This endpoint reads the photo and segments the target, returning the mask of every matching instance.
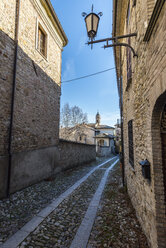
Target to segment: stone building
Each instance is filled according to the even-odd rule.
[[[96,122],[94,123],[89,123],[88,126],[94,128],[96,133],[96,135],[100,133],[105,133],[109,134],[114,135],[114,132],[115,128],[107,125],[102,125],[101,122],[101,117],[99,113],[100,112],[97,112],[96,117]]]
[[[138,218],[149,241],[150,247],[157,248],[162,248],[166,247],[166,155],[166,61],[166,5],[165,0],[114,0],[113,13],[113,36],[125,35],[129,33],[137,33],[137,35],[126,39],[119,40],[118,42],[127,43],[133,47],[138,56],[133,57],[131,49],[124,47],[115,47],[114,51],[120,100],[123,101],[123,120],[125,177],[129,194],[136,211]]]
[[[65,127],[60,128],[60,138],[63,139],[77,142],[87,144],[95,144],[95,138],[94,140],[95,133],[95,129],[91,127],[90,128],[87,124],[81,123],[83,124],[79,124],[73,127]]]
[[[115,152],[115,147],[114,138],[115,138],[114,134],[115,128],[107,125],[102,125],[101,122],[101,117],[99,113],[100,112],[97,112],[96,117],[96,122],[94,123],[89,123],[88,126],[92,128],[94,128],[95,132],[95,140],[97,156],[109,156],[113,153]]]
[[[105,157],[110,156],[110,155],[115,153],[115,144],[114,140],[115,136],[112,136],[114,135],[104,133],[100,133],[95,136],[96,148],[97,156],[101,157]]]
[[[115,149],[116,153],[121,153],[121,126],[120,121],[121,120],[117,119],[117,124],[113,126],[115,126],[115,133],[114,131],[115,139]]]
[[[13,192],[28,185],[36,182],[50,175],[54,165],[59,137],[60,96],[61,94],[61,55],[63,48],[67,43],[67,38],[52,6],[50,0],[28,0],[24,1],[20,0],[1,0],[0,3],[0,197],[4,197],[6,193]]]

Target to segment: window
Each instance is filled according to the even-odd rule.
[[[153,12],[156,1],[157,0],[147,0],[147,11],[148,21],[149,21]]]
[[[47,35],[41,27],[39,24],[38,29],[38,41],[37,48],[42,55],[46,57],[47,57]]]
[[[100,131],[96,130],[98,131],[95,131],[95,135],[96,137],[99,133],[100,135]]]
[[[131,50],[128,46],[127,49],[127,87],[129,86],[132,81],[132,63]],[[129,23],[130,21],[130,1],[129,1],[127,13],[126,22],[127,29],[127,33],[130,33]],[[128,39],[128,44],[131,45],[130,36]]]
[[[131,50],[128,46],[127,48],[127,86],[129,86],[131,84],[132,80],[132,61]],[[130,46],[130,36],[128,39],[128,43]]]
[[[130,1],[129,1],[127,13],[127,30],[128,28],[128,27],[130,19]]]
[[[98,146],[104,146],[104,142],[105,144],[104,140],[99,140],[98,144],[100,145]]]
[[[133,0],[133,7],[136,6],[136,0]]]
[[[133,168],[134,166],[134,154],[133,139],[133,120],[130,120],[128,123],[128,137],[129,151],[129,162]]]

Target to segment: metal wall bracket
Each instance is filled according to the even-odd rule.
[[[103,48],[105,49],[106,48],[120,46],[129,47],[133,53],[134,58],[135,57],[138,57],[138,55],[135,51],[133,47],[127,43],[119,43],[118,40],[121,39],[133,37],[136,37],[137,35],[137,33],[133,33],[125,35],[115,37],[107,38],[94,41],[91,41],[86,44],[91,45],[97,43],[106,42],[106,46],[105,44]],[[109,40],[110,41],[114,42],[111,44],[109,44]]]

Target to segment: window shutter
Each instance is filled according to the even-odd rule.
[[[131,49],[129,48],[127,48],[127,86],[129,86],[132,80],[132,64]],[[130,37],[128,40],[128,44],[130,45]]]
[[[128,123],[128,135],[129,149],[129,162],[133,168],[134,166],[134,153],[133,138],[133,120],[130,120]]]
[[[147,0],[147,17],[149,22],[150,19],[155,5],[155,3],[157,1],[153,0]]]

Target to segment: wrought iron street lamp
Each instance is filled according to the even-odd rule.
[[[101,16],[103,15],[102,12],[100,12],[97,14],[96,15],[93,11],[93,4],[92,6],[91,13],[87,14],[84,11],[82,14],[83,17],[85,17],[84,19],[86,24],[87,34],[89,38],[91,41],[92,43],[97,33],[98,29],[99,21]],[[92,45],[91,43],[91,47],[92,49]]]
[[[124,43],[119,42],[119,39],[129,38],[132,37],[137,36],[137,33],[133,33],[125,35],[121,35],[121,36],[107,38],[94,41],[95,36],[96,37],[98,29],[99,22],[100,20],[100,16],[104,15],[100,12],[97,14],[96,15],[93,11],[93,6],[92,4],[92,9],[90,14],[86,14],[84,11],[82,14],[82,16],[86,18],[84,18],[86,24],[87,34],[89,38],[91,41],[86,44],[91,45],[91,49],[93,44],[102,42],[106,42],[106,44],[103,48],[115,47],[119,46],[120,47],[124,46],[125,47],[129,47],[133,53],[134,58],[135,56],[138,57],[138,56],[134,49],[130,44],[126,43],[122,42]],[[112,41],[112,43],[111,44],[108,42]]]
[[[128,39],[131,37],[136,37],[137,35],[137,33],[133,33],[119,36],[102,39],[94,41],[94,37],[95,38],[97,34],[100,17],[101,15],[102,17],[102,12],[100,12],[97,14],[96,15],[93,11],[93,4],[91,13],[87,15],[84,11],[81,16],[85,17],[85,21],[86,25],[87,33],[90,40],[87,44],[92,46],[91,47],[92,49],[93,44],[102,42],[106,42],[106,43],[103,48],[118,47],[125,47],[129,48],[132,52],[134,57],[138,57],[138,56],[133,47],[127,42],[121,42],[118,40],[124,39]],[[123,138],[123,107],[122,98],[121,93],[122,95],[121,89],[120,92],[120,103],[121,123],[121,134],[122,150],[122,154],[121,158],[122,164],[122,176],[123,186],[124,184],[124,176],[125,172],[124,165],[124,157]],[[120,62],[120,75],[119,79],[120,85],[120,89],[122,88],[122,79],[121,74],[122,74],[121,55],[121,49],[119,50]]]

